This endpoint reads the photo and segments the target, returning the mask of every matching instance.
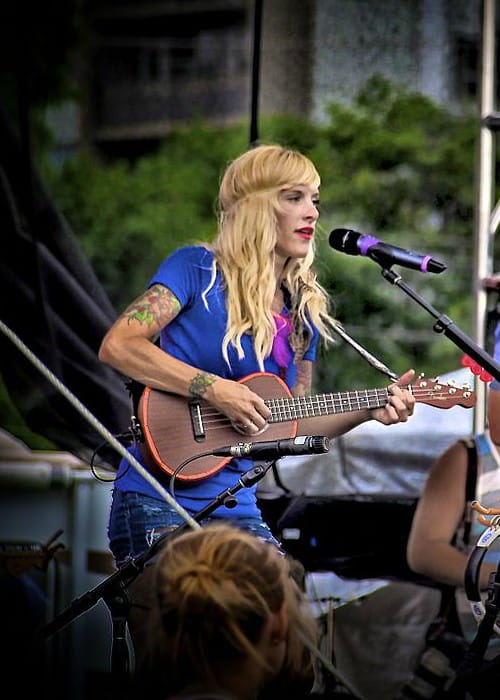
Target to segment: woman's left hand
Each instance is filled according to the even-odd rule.
[[[389,400],[385,407],[371,410],[372,418],[385,425],[389,425],[407,421],[414,411],[415,399],[411,391],[408,387],[415,375],[414,370],[410,369],[403,374],[396,383],[391,384],[388,388],[389,396]]]

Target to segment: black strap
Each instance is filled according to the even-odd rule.
[[[282,482],[281,478],[276,461],[273,461],[271,468],[276,483],[278,487],[282,489],[284,493],[288,495],[291,494],[291,490]]]
[[[472,510],[471,505],[476,497],[477,475],[477,467],[478,463],[476,442],[474,438],[470,437],[462,441],[466,447],[468,454],[468,461],[465,497],[466,502],[463,535],[463,541],[465,545],[469,544],[472,521]]]

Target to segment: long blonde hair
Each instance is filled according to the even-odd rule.
[[[301,153],[275,145],[261,145],[242,154],[229,165],[221,180],[218,203],[218,232],[211,247],[215,256],[215,263],[221,270],[227,290],[228,323],[223,343],[223,354],[228,363],[228,347],[230,343],[236,348],[239,358],[243,357],[241,338],[246,333],[252,333],[255,352],[262,371],[264,360],[271,352],[275,329],[271,307],[276,288],[274,268],[274,251],[276,243],[280,191],[298,184],[319,187],[320,177],[313,163]],[[311,323],[315,325],[326,343],[332,341],[331,329],[337,323],[329,314],[328,298],[312,268],[315,252],[313,240],[307,255],[304,259],[288,259],[281,282],[289,301],[293,328],[290,341],[297,362],[307,349],[312,334]]]
[[[145,658],[150,671],[155,671],[170,692],[177,692],[186,684],[194,681],[224,687],[224,677],[230,666],[233,671],[246,659],[277,676],[279,671],[282,684],[302,682],[311,678],[312,664],[311,649],[317,648],[318,636],[317,624],[303,593],[291,574],[290,562],[274,545],[230,524],[218,522],[168,540],[157,561],[152,591],[155,601],[152,607],[150,622],[149,657]],[[288,620],[286,654],[282,669],[270,668],[268,659],[264,658],[258,648],[259,637],[270,615],[280,610],[286,606]]]

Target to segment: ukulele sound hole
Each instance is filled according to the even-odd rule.
[[[266,423],[258,432],[254,432],[250,435],[242,426],[234,422],[231,422],[232,425],[235,431],[247,437],[254,437],[263,434],[269,427],[269,423]]]

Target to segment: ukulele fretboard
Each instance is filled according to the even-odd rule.
[[[265,400],[267,406],[272,412],[268,422],[275,423],[304,418],[316,417],[365,409],[379,408],[386,405],[388,398],[388,392],[385,388],[377,389],[330,393],[292,398],[284,398]]]

